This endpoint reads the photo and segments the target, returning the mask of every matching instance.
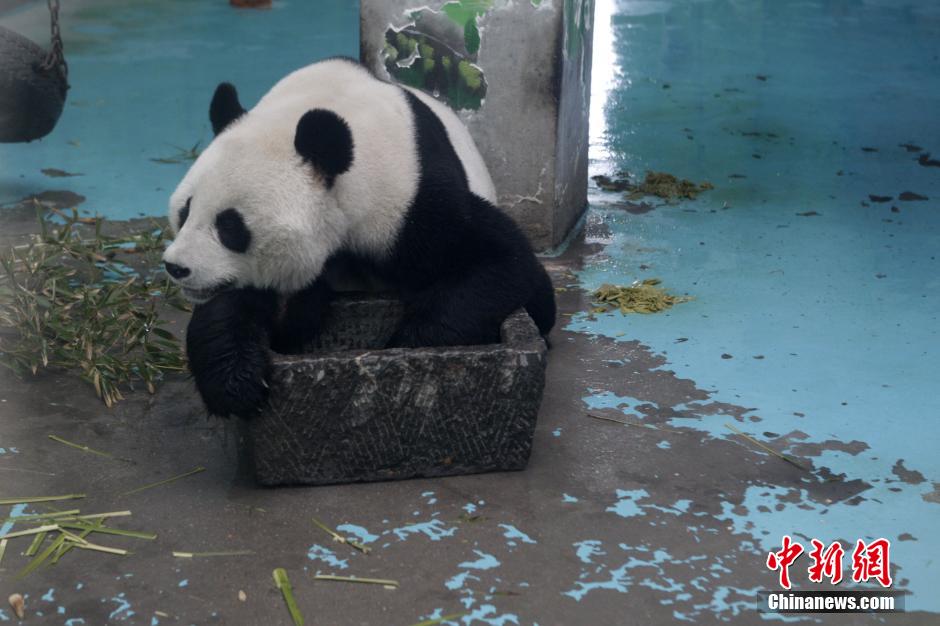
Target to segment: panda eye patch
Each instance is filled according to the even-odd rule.
[[[251,241],[251,234],[247,228],[241,215],[235,208],[228,208],[218,214],[215,223],[219,238],[222,244],[227,248],[236,252],[243,253],[247,251]]]
[[[187,200],[183,208],[181,208],[178,214],[178,229],[181,229],[184,225],[189,215],[190,210],[190,206],[192,198],[190,196]]]

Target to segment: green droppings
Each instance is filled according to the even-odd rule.
[[[464,60],[459,62],[458,67],[458,72],[463,80],[470,89],[478,89],[482,84],[482,72],[476,67],[467,61]]]
[[[713,185],[707,181],[698,184],[686,179],[680,179],[674,175],[662,172],[647,171],[644,179],[640,184],[635,184],[630,181],[628,173],[622,172],[615,178],[602,175],[592,177],[599,187],[606,191],[625,191],[629,192],[628,198],[633,200],[648,196],[657,196],[670,202],[681,199],[695,199],[701,192],[714,189]]]
[[[398,51],[395,47],[388,43],[385,43],[384,50],[385,58],[393,62],[397,60],[398,56]]]
[[[423,70],[427,75],[432,72],[435,66],[435,62],[434,59],[426,58],[422,60]]]
[[[619,310],[623,314],[634,313],[647,314],[660,312],[668,309],[678,304],[692,300],[690,296],[676,296],[669,294],[659,286],[660,280],[655,278],[635,282],[629,286],[621,286],[606,284],[594,291],[592,295],[598,306],[592,309],[592,313],[601,313]]]
[[[422,43],[419,45],[419,49],[421,57],[425,59],[433,59],[435,55],[434,48],[430,45],[426,43]]]
[[[452,66],[452,60],[450,56],[443,56],[441,60],[442,65],[445,71],[450,71],[450,70]]]

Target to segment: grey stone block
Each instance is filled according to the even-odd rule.
[[[354,297],[335,302],[325,322],[323,335],[311,353],[296,356],[274,355],[270,408],[249,423],[249,439],[256,480],[263,485],[307,484],[312,485],[441,476],[522,469],[527,465],[544,384],[546,346],[529,316],[522,310],[511,315],[501,326],[501,344],[413,349],[381,349],[402,314],[397,302],[385,299]]]

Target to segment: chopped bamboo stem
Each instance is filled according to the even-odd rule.
[[[86,494],[66,494],[68,495],[52,496],[28,497],[16,498],[18,497],[0,499],[0,505],[9,505],[25,503],[31,503],[48,502],[64,500],[77,499],[85,498]]]
[[[364,554],[368,554],[372,549],[354,540],[345,537],[339,534],[327,526],[322,522],[316,518],[312,518],[313,523],[327,533],[332,536],[333,540],[340,543],[348,545],[361,552]]]
[[[47,437],[54,441],[85,452],[111,459],[127,462],[131,462],[131,460],[115,456],[109,453],[97,450],[84,445],[69,441],[56,435],[51,434]]]
[[[43,532],[36,534],[34,540],[24,554],[24,556],[30,557],[35,556],[45,539],[48,533],[46,532]]]
[[[23,536],[33,535],[41,533],[45,533],[51,531],[59,530],[59,526],[54,524],[50,525],[46,525],[21,531],[10,532],[0,536],[0,539],[6,539]]]
[[[291,585],[286,572],[283,568],[276,568],[273,572],[273,577],[277,587],[281,591],[295,626],[304,626],[304,621],[303,617],[300,612],[293,594]]]
[[[188,472],[187,472],[169,478],[164,480],[153,483],[119,494],[119,497],[122,497],[135,494],[149,489],[168,484],[189,476],[205,471],[206,467],[198,466]]]
[[[235,556],[243,556],[255,554],[253,550],[236,550],[234,551],[197,552],[187,552],[173,551],[172,556],[179,558],[191,558],[212,557]]]
[[[379,585],[396,588],[399,586],[399,582],[395,580],[385,579],[369,578],[350,576],[351,577],[331,575],[323,575],[319,574],[314,576],[315,580],[358,583]]]
[[[744,433],[732,425],[726,423],[725,426],[737,434],[771,454],[785,461],[806,472],[811,472],[812,470],[808,467],[788,456],[766,445],[754,438]]]

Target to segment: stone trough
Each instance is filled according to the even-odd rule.
[[[274,355],[269,409],[249,422],[249,443],[256,480],[266,486],[297,484],[312,485],[441,476],[524,469],[528,460],[544,384],[546,346],[529,316],[521,309],[505,320],[501,328],[501,344],[413,349],[382,349],[401,316],[401,307],[395,300],[358,296],[335,301],[325,319],[323,334],[311,351],[302,355]]]

